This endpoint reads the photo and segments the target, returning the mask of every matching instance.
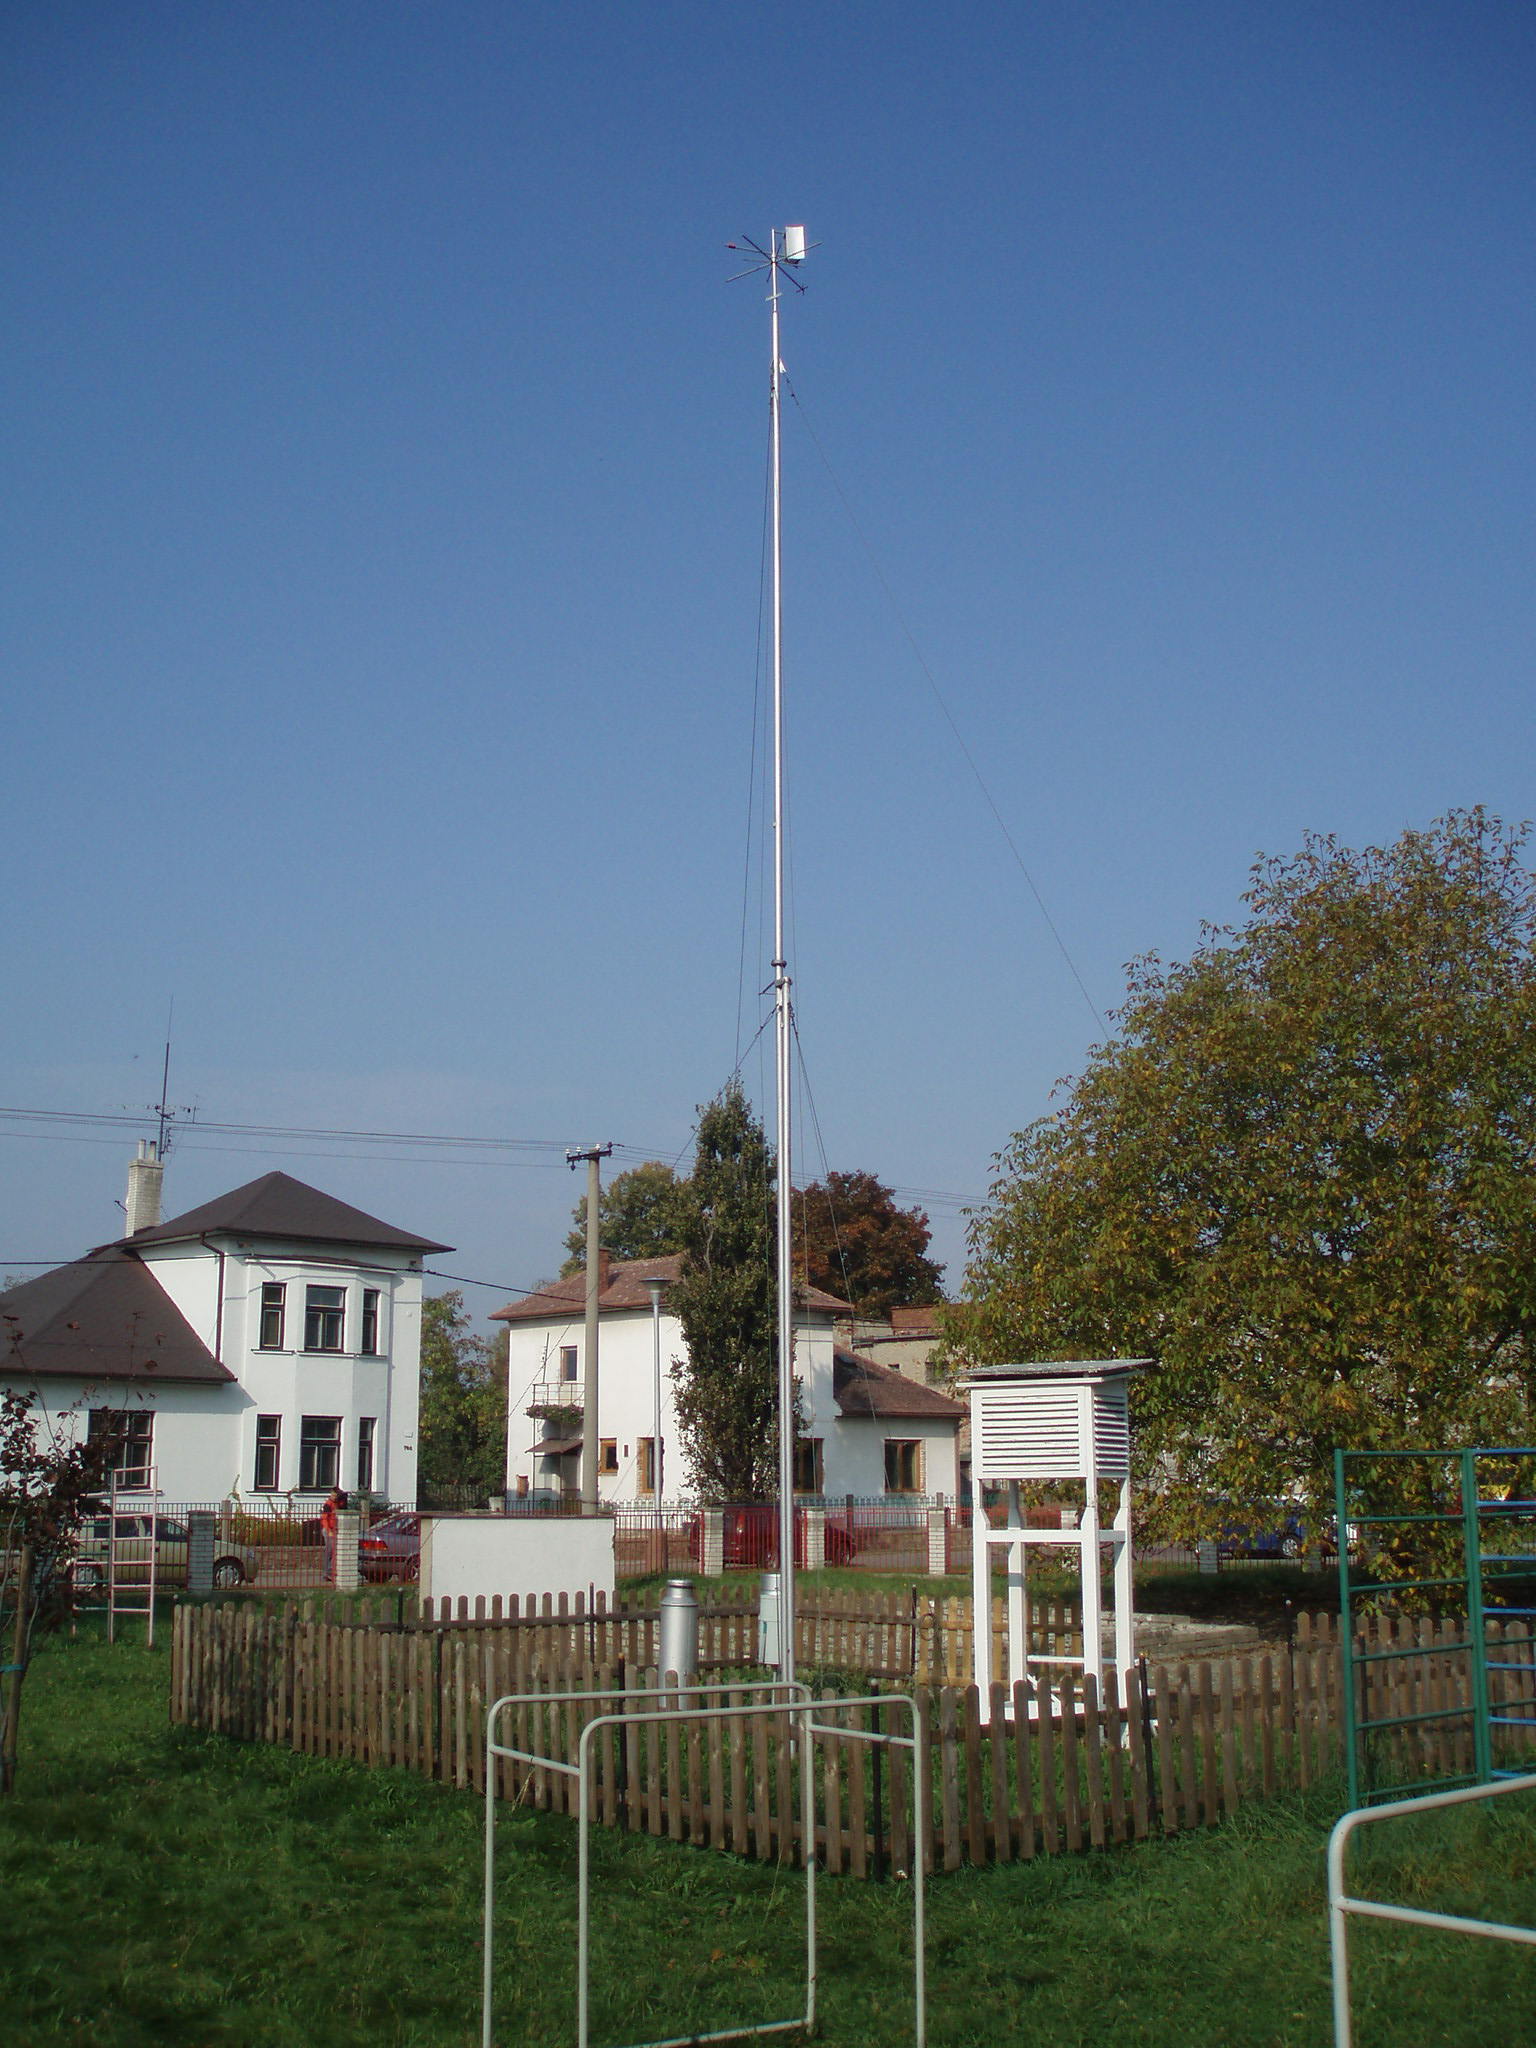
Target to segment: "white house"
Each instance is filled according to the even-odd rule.
[[[276,1171],[167,1222],[158,1221],[160,1161],[142,1151],[130,1171],[128,1236],[0,1295],[0,1382],[30,1390],[45,1426],[77,1432],[118,1411],[127,1416],[121,1483],[156,1486],[166,1502],[212,1501],[232,1495],[322,1495],[335,1484],[411,1504],[416,1496],[422,1257],[449,1248],[384,1222]]]
[[[796,1455],[797,1490],[826,1497],[942,1494],[953,1500],[958,1486],[956,1439],[964,1409],[948,1397],[837,1344],[833,1319],[848,1315],[847,1305],[813,1287],[797,1294],[794,1337],[805,1430]],[[616,1263],[603,1253],[599,1273],[599,1495],[606,1502],[652,1501],[657,1493],[672,1501],[696,1497],[697,1485],[678,1436],[674,1404],[674,1365],[687,1354],[680,1321],[667,1307],[666,1293],[680,1272],[677,1256]],[[494,1313],[509,1332],[507,1477],[509,1493],[579,1493],[585,1370],[584,1345],[585,1275],[550,1282],[526,1298]],[[660,1453],[657,1457],[655,1370],[658,1321],[661,1368]],[[652,1284],[661,1304],[653,1320]]]

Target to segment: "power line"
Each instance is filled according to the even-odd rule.
[[[556,1157],[562,1165],[569,1140],[453,1134],[356,1128],[263,1124],[199,1118],[184,1127],[184,1133],[277,1138],[299,1142],[323,1140],[364,1144],[399,1144],[483,1152],[519,1152]],[[134,1129],[157,1123],[158,1111],[87,1112],[0,1106],[0,1119],[12,1122]],[[650,1159],[671,1149],[667,1145],[644,1146],[618,1144],[615,1152],[639,1159]]]
[[[1099,1028],[1107,1034],[1107,1028],[982,775],[979,768],[945,700],[871,544],[860,523],[787,373],[784,380],[837,494],[864,549],[939,708],[1069,970]]]

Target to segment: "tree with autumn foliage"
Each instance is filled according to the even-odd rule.
[[[0,1643],[9,1651],[0,1696],[0,1797],[15,1790],[23,1684],[37,1641],[70,1614],[70,1568],[85,1517],[101,1506],[99,1495],[122,1443],[120,1425],[99,1429],[95,1435],[60,1426],[35,1408],[32,1393],[11,1385],[0,1392]],[[20,1332],[13,1327],[9,1333],[12,1354],[19,1348]]]
[[[892,1308],[942,1302],[942,1266],[925,1256],[932,1236],[927,1215],[921,1208],[901,1209],[892,1190],[870,1173],[831,1171],[824,1182],[813,1182],[795,1196],[793,1211],[795,1227],[794,1257],[796,1277],[850,1302],[862,1317],[886,1316]]]
[[[1096,1050],[1062,1108],[1020,1133],[998,1160],[988,1202],[971,1225],[964,1301],[949,1319],[951,1362],[1148,1354],[1158,1362],[1132,1389],[1135,1461],[1166,1529],[1197,1535],[1298,1485],[1318,1518],[1331,1502],[1333,1450],[1532,1442],[1536,1394],[1536,882],[1526,862],[1527,833],[1474,809],[1361,853],[1316,836],[1294,857],[1257,863],[1240,926],[1208,930],[1188,963],[1135,962],[1114,1038]]]

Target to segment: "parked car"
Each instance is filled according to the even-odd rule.
[[[146,1585],[152,1545],[157,1584],[185,1587],[188,1579],[189,1526],[185,1520],[139,1514],[118,1515],[117,1561],[136,1585]],[[72,1566],[72,1583],[76,1594],[104,1591],[111,1571],[112,1517],[103,1515],[92,1518],[86,1525]],[[257,1578],[258,1552],[246,1543],[218,1541],[215,1552],[212,1581],[217,1589],[229,1590]]]
[[[397,1512],[378,1521],[359,1537],[359,1565],[362,1578],[370,1583],[419,1579],[420,1569],[420,1516],[411,1512]]]
[[[1236,1522],[1224,1525],[1218,1532],[1218,1554],[1223,1558],[1259,1560],[1293,1560],[1301,1558],[1307,1540],[1302,1521],[1293,1511],[1277,1507],[1273,1520],[1250,1523]]]

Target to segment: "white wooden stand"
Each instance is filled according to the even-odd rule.
[[[1123,1680],[1135,1663],[1127,1389],[1129,1377],[1149,1362],[1142,1360],[1048,1362],[977,1368],[968,1377],[972,1432],[973,1635],[975,1680],[986,1712],[993,1678],[1006,1676],[1011,1701],[1013,1684],[1025,1680],[1033,1711],[1035,1667],[1074,1666],[1092,1674],[1102,1699],[1103,1678],[1101,1573],[1103,1548],[1113,1552],[1114,1665]],[[1027,1554],[1030,1547],[1077,1547],[1082,1591],[1083,1656],[1031,1655],[1026,1606]],[[1060,1483],[1081,1480],[1086,1495],[1077,1528],[1026,1528],[1019,1498],[1024,1482]],[[991,1619],[991,1563],[998,1548],[1007,1554],[1007,1673],[994,1673]],[[1009,1504],[1007,1524],[991,1529],[982,1503],[984,1484],[1006,1484]],[[1099,1507],[1100,1480],[1119,1480],[1118,1508],[1108,1528],[1102,1525]]]

